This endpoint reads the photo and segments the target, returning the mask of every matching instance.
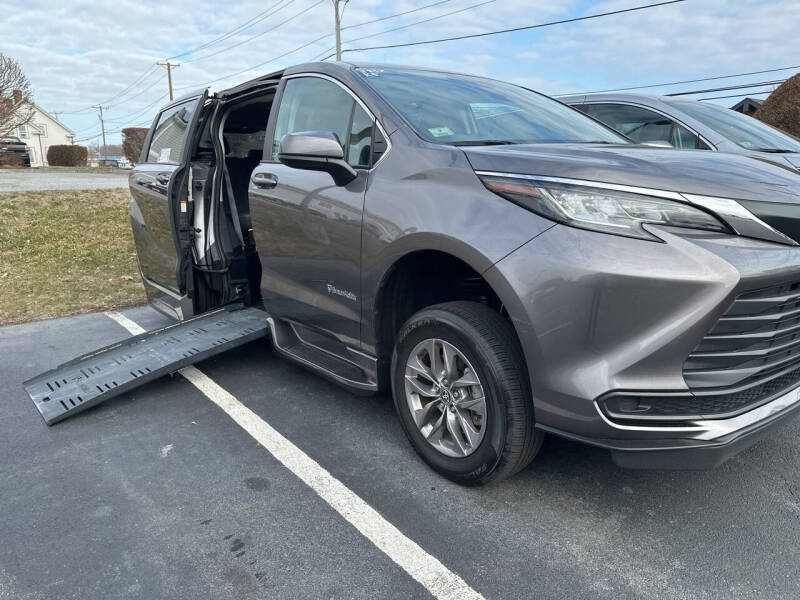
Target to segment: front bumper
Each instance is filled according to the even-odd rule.
[[[715,467],[766,437],[791,418],[800,414],[800,386],[771,402],[738,417],[720,420],[696,421],[694,430],[699,437],[693,438],[659,438],[661,428],[649,428],[648,432],[654,439],[607,440],[579,436],[544,425],[537,425],[541,430],[609,450],[614,461],[619,467],[645,469],[705,469]],[[687,428],[687,434],[691,434],[691,430]]]
[[[632,424],[613,422],[599,409],[597,401],[613,393],[693,394],[685,381],[683,367],[687,358],[741,292],[800,280],[800,248],[735,236],[661,228],[651,230],[666,243],[657,243],[555,226],[496,264],[484,275],[502,299],[518,332],[530,373],[537,424],[541,429],[611,449],[617,462],[629,466],[714,466],[755,441],[771,424],[796,411],[796,402],[786,406],[789,386],[755,409],[727,419],[692,416],[673,422]]]

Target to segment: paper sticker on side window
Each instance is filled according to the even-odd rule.
[[[428,128],[428,130],[434,137],[451,136],[454,132],[450,128],[445,126],[438,127]]]
[[[162,148],[159,155],[158,162],[170,162],[170,160],[171,148]]]

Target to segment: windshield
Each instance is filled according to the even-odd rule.
[[[752,117],[721,106],[697,101],[664,99],[666,103],[682,111],[743,148],[750,150],[792,152],[800,152],[800,141]]]
[[[480,78],[443,73],[407,70],[359,68],[358,73],[405,117],[420,136],[429,141],[446,144],[495,143],[629,143],[627,139],[580,113],[549,98],[517,86]]]

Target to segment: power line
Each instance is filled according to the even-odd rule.
[[[137,118],[142,115],[148,110],[158,103],[166,100],[168,94],[163,94],[151,103],[143,108],[136,111],[120,117],[118,117],[108,122],[115,123],[119,123],[124,121],[131,120]]]
[[[767,81],[755,83],[736,85],[730,86],[689,91],[677,92],[665,95],[670,97],[709,93],[732,90],[745,89],[767,85],[777,85],[782,83],[786,80],[777,80],[773,81]]]
[[[402,12],[379,18],[355,24],[342,27],[342,31],[391,19],[420,11],[428,8],[450,2],[453,0],[439,0],[439,1]]]
[[[671,82],[667,83],[651,84],[639,86],[628,87],[587,92],[581,92],[587,94],[618,92],[668,86],[691,83],[695,83],[715,80],[760,74],[770,73],[787,70],[796,69],[800,69],[800,65],[793,66],[743,73],[695,79]],[[553,94],[557,96],[567,94]]]
[[[769,91],[753,92],[749,92],[746,94],[737,94],[731,95],[715,96],[696,99],[699,101],[704,101],[716,99],[734,98],[738,98],[743,96],[750,96],[766,94],[771,94],[773,90],[767,90]]]
[[[284,20],[274,26],[248,38],[237,43],[217,51],[194,58],[185,60],[184,62],[193,62],[205,59],[231,50],[266,34],[276,30],[285,24],[291,21],[314,8],[326,0],[318,0],[317,2]]]
[[[667,1],[633,7],[631,8],[599,13],[573,18],[526,26],[512,28],[487,32],[412,42],[393,44],[378,46],[359,48],[344,49],[343,52],[359,52],[371,50],[386,49],[440,43],[488,36],[534,29],[604,17],[633,12],[668,5],[680,3],[687,0],[667,0]]]
[[[341,31],[379,22],[406,15],[417,12],[452,1],[453,0],[437,0],[439,1],[413,9],[390,15],[376,19],[370,20],[347,26],[341,27]],[[330,47],[323,52],[313,57],[310,61],[314,61],[326,55],[335,49],[334,47]]]
[[[394,32],[436,20],[459,13],[474,9],[489,3],[493,3],[496,0],[483,0],[483,1],[463,8],[408,24],[396,27],[379,32],[371,34],[345,41],[344,43],[350,43]]]
[[[196,47],[170,57],[167,60],[178,58],[208,47],[226,39],[242,31],[272,15],[270,11],[278,5],[283,3],[286,0],[279,0],[279,1],[260,13],[259,13],[247,21],[222,35],[208,42]],[[295,0],[290,0],[290,4]]]
[[[280,59],[329,37],[333,34],[327,33],[307,42],[284,53],[271,58],[255,65],[250,66],[236,72],[230,73],[204,83],[187,86],[177,89],[177,91],[193,88],[204,87],[217,82],[234,76],[239,75]]]

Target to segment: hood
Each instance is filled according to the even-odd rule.
[[[675,150],[632,145],[568,144],[529,144],[500,146],[461,147],[475,170],[559,177],[649,188],[661,190],[750,201],[800,205],[800,174],[789,168],[739,155],[702,151]]]

